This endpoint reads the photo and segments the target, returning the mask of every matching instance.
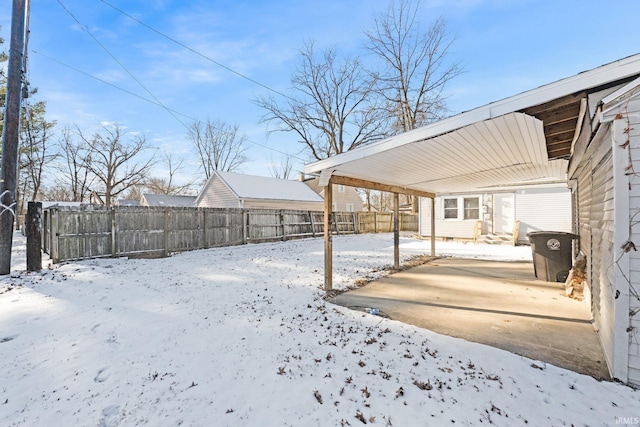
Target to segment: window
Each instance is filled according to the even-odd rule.
[[[353,203],[347,203],[346,206],[346,210],[349,212],[354,212],[354,207]]]
[[[467,220],[475,219],[476,220],[480,218],[480,202],[478,197],[473,197],[471,198],[464,198],[464,219]]]
[[[445,198],[444,201],[444,219],[458,219],[458,198]]]
[[[336,203],[332,203],[332,211],[335,211],[333,212],[337,211],[337,205]]]
[[[345,191],[345,186],[343,185],[338,185],[338,192],[344,193]]]
[[[473,197],[451,197],[443,199],[443,217],[447,220],[476,220],[480,219],[481,205],[480,197],[475,196]]]

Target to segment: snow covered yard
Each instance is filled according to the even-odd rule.
[[[19,238],[13,275],[0,278],[0,425],[7,426],[242,426],[407,426],[458,425],[603,426],[640,416],[640,394],[628,387],[594,379],[495,349],[329,304],[323,300],[323,239],[312,239],[195,251],[155,260],[104,259],[69,263],[31,274],[24,274],[24,242]],[[378,275],[381,268],[392,263],[392,235],[335,236],[334,243],[334,288],[345,288],[358,278]],[[492,247],[438,242],[438,254],[515,260],[531,258],[530,247]],[[429,252],[429,241],[401,238],[402,258]]]

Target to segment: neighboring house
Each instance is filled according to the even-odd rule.
[[[119,199],[118,199],[115,204],[116,206],[125,207],[136,207],[140,205],[140,201],[139,200]]]
[[[363,203],[362,199],[358,194],[356,189],[352,187],[341,185],[334,185],[332,193],[333,211],[340,212],[358,212],[363,210]],[[319,178],[310,178],[308,179],[304,179],[303,182],[324,198],[324,187],[318,187]]]
[[[218,171],[214,171],[213,175],[206,182],[196,200],[197,207],[239,208],[252,209],[270,209],[309,210],[322,211],[324,199],[303,182],[296,180],[288,180]]]
[[[84,206],[88,203],[80,202],[58,201],[43,201],[42,204],[42,208],[44,209],[60,207],[80,208]]]
[[[640,253],[636,250],[640,245],[640,78],[622,86],[617,85],[600,92],[587,94],[589,108],[585,108],[579,119],[581,130],[573,148],[568,171],[568,181],[572,191],[574,207],[574,232],[580,235],[580,252],[586,259],[586,277],[595,327],[599,334],[613,377],[624,382],[630,381],[640,386],[640,279]]]
[[[528,185],[505,187],[498,187],[479,192],[439,194],[435,199],[435,225],[436,237],[442,238],[475,239],[477,229],[481,241],[490,242],[513,241],[514,224],[518,224],[517,243],[528,243],[527,233],[534,231],[553,231],[572,232],[571,193],[564,181],[549,184]],[[419,233],[423,236],[431,236],[431,216],[430,199],[420,199],[420,218]]]
[[[140,206],[157,207],[195,207],[196,196],[170,195],[148,194],[143,194],[139,204]]]

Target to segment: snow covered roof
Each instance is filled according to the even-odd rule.
[[[195,207],[196,196],[170,195],[148,194],[143,194],[143,199],[145,199],[148,206],[153,207]]]
[[[220,171],[215,172],[235,194],[240,199],[282,200],[313,202],[322,202],[324,199],[303,182],[295,180],[288,180]]]

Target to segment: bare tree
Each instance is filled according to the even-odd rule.
[[[328,49],[317,56],[313,43],[307,42],[300,52],[301,63],[291,78],[294,94],[280,104],[272,97],[261,97],[256,99],[256,104],[267,111],[261,121],[277,123],[275,130],[296,133],[312,158],[319,160],[341,153],[383,138],[386,134],[385,116],[373,103],[372,93],[375,84],[361,66],[360,61],[356,58],[346,58],[340,62],[335,49]]]
[[[449,60],[451,46],[454,40],[447,32],[446,21],[442,18],[436,19],[427,30],[423,31],[417,19],[417,13],[420,8],[420,0],[393,0],[385,14],[374,20],[374,28],[365,34],[368,40],[367,47],[381,62],[380,71],[372,73],[377,83],[376,91],[384,100],[383,107],[387,115],[394,118],[393,128],[395,133],[405,132],[438,120],[445,117],[448,112],[444,90],[448,82],[460,74],[463,70],[458,62]],[[414,212],[417,212],[418,205],[415,197],[409,197]]]
[[[176,184],[176,177],[178,173],[183,167],[184,159],[174,159],[172,155],[164,152],[162,155],[163,162],[166,167],[167,178],[159,177],[153,177],[147,180],[144,185],[152,194],[180,195],[188,192],[193,184],[192,180],[182,184]]]
[[[293,162],[291,156],[287,155],[277,160],[271,159],[269,166],[271,176],[278,179],[289,179],[293,168]]]
[[[380,72],[373,73],[377,82],[376,91],[385,99],[384,108],[387,114],[395,118],[394,128],[396,132],[404,132],[443,118],[448,113],[444,91],[447,83],[462,72],[459,62],[449,60],[451,46],[454,40],[447,32],[446,21],[442,18],[436,19],[426,31],[421,28],[416,16],[420,6],[420,0],[393,0],[385,14],[376,19],[372,30],[365,33],[368,40],[366,47],[381,61]]]
[[[206,122],[198,121],[191,124],[188,130],[188,137],[191,141],[196,149],[200,161],[200,165],[207,179],[211,176],[214,170],[229,171],[237,170],[240,166],[248,161],[246,154],[246,137],[239,135],[239,126],[226,124],[220,121],[213,122],[208,118]]]
[[[146,151],[151,149],[144,136],[134,136],[131,140],[125,141],[120,126],[116,125],[110,128],[103,125],[103,134],[97,133],[91,138],[87,138],[80,132],[80,136],[86,143],[92,160],[87,166],[105,190],[104,204],[111,207],[114,198],[129,188],[143,182],[154,163],[154,158],[153,154],[144,159],[142,154]]]
[[[43,100],[32,105],[28,102],[24,102],[21,114],[19,161],[19,183],[16,209],[19,218],[24,214],[27,200],[43,200],[42,185],[46,171],[57,157],[57,153],[52,151],[51,135],[56,123],[47,121],[45,117],[46,104]],[[30,94],[35,94],[37,90],[33,90]]]
[[[83,202],[87,200],[90,188],[95,178],[91,173],[89,166],[91,162],[91,154],[85,141],[81,140],[79,141],[75,140],[69,128],[65,127],[63,131],[58,145],[61,153],[61,160],[56,167],[60,173],[60,177],[57,181],[57,186],[60,190],[58,194],[64,194],[60,189],[67,188],[68,190],[70,201],[79,202]]]

